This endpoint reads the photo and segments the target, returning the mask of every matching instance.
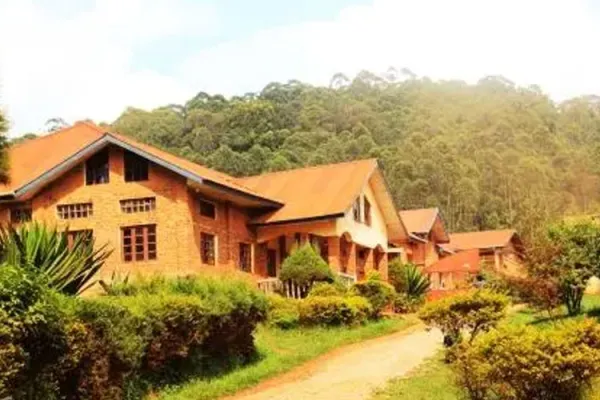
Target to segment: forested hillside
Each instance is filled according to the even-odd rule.
[[[440,206],[451,231],[508,227],[516,227],[528,238],[543,221],[568,213],[588,213],[598,209],[600,202],[600,97],[577,98],[557,105],[537,87],[518,87],[502,77],[488,77],[473,85],[457,81],[435,82],[428,79],[418,79],[408,71],[390,71],[384,77],[364,72],[351,81],[343,75],[334,76],[329,87],[316,87],[296,81],[269,84],[260,92],[232,98],[201,92],[183,105],[169,105],[150,112],[133,108],[127,109],[112,125],[114,130],[178,153],[193,160],[237,176],[257,174],[261,172],[377,156],[383,167],[398,208]]]

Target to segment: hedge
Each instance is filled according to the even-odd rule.
[[[267,303],[265,296],[244,282],[210,278],[196,279],[154,280],[121,288],[111,295],[92,299],[63,297],[45,288],[26,274],[0,266],[0,398],[11,395],[15,399],[33,398],[106,399],[141,398],[148,386],[176,381],[191,372],[214,373],[206,367],[248,361],[255,353],[252,334],[257,324],[266,319]]]
[[[345,297],[335,296],[312,296],[300,301],[299,314],[300,312],[300,323],[307,326],[318,325],[332,326],[343,325],[352,325],[364,323],[372,312],[372,308],[366,299],[358,296]]]

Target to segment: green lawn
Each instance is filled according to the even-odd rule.
[[[256,341],[260,356],[258,361],[211,379],[197,379],[178,386],[165,389],[157,394],[157,398],[165,400],[194,400],[215,399],[255,385],[266,379],[290,370],[294,367],[325,353],[337,347],[396,332],[404,329],[414,324],[416,320],[399,318],[391,318],[353,328],[308,328],[285,331],[267,327],[260,327],[256,334]]]
[[[462,400],[461,393],[454,384],[452,372],[449,366],[443,362],[442,351],[437,356],[427,361],[408,376],[392,380],[384,387],[380,389],[373,394],[372,400],[424,400],[428,399],[445,400]],[[546,313],[537,313],[527,308],[513,313],[509,316],[506,322],[513,325],[530,325],[546,329],[569,319],[562,311],[552,318]],[[587,316],[600,319],[600,296],[586,296],[583,303],[584,313],[574,319],[582,319]],[[594,398],[600,399],[600,395]]]

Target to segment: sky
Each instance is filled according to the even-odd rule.
[[[71,122],[82,119],[111,122],[128,106],[150,109],[172,103],[183,103],[200,91],[232,95],[261,90],[268,82],[295,79],[325,86],[337,71],[352,76],[364,69],[379,73],[391,68],[408,68],[419,76],[427,76],[433,79],[460,79],[472,83],[487,75],[502,75],[521,85],[537,84],[556,101],[587,94],[600,94],[600,0],[223,0],[0,0],[0,106],[10,120],[10,136],[43,131],[47,119],[59,117]]]

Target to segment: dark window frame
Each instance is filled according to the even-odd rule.
[[[371,204],[367,198],[366,195],[363,200],[364,204],[363,208],[364,214],[363,218],[365,224],[370,227],[372,224],[372,208]]]
[[[202,198],[198,198],[198,206],[199,214],[203,217],[215,220],[217,219],[217,215],[216,204],[212,202]]]
[[[109,153],[107,147],[87,159],[85,163],[85,184],[89,186],[101,184],[107,184],[110,182]]]
[[[244,242],[239,242],[239,252],[238,265],[239,269],[243,271],[248,273],[252,272],[252,244]]]
[[[18,224],[30,222],[32,221],[33,211],[31,206],[19,206],[10,208],[10,222],[13,224]]]
[[[216,235],[210,233],[204,232],[200,232],[201,259],[202,263],[208,265],[215,265],[216,263],[217,254],[216,253],[217,239]]]
[[[125,182],[134,182],[149,181],[149,170],[150,168],[148,160],[132,152],[125,150],[123,154],[124,170],[124,176]]]
[[[156,224],[150,224],[148,225],[138,225],[123,227],[121,229],[121,244],[122,258],[124,262],[139,262],[154,261],[158,259],[157,233]]]
[[[355,222],[362,222],[361,216],[360,197],[358,197],[354,202],[352,206],[352,210],[353,218]]]

